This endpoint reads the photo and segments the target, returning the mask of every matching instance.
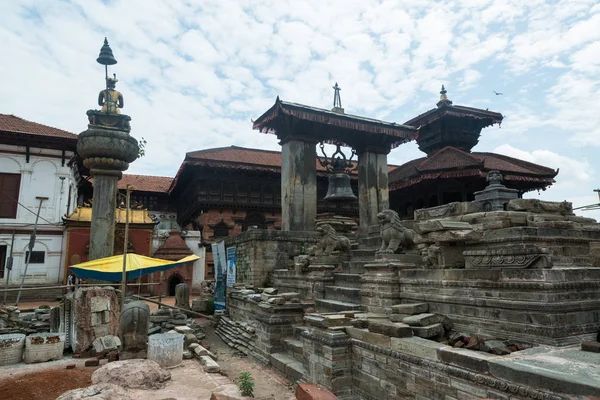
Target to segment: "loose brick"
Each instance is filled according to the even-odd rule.
[[[295,395],[297,400],[336,400],[339,398],[325,388],[321,386],[309,383],[299,383],[296,389]]]
[[[586,342],[582,342],[582,350],[585,351],[597,353],[600,353],[600,342],[590,341],[584,341]]]
[[[88,367],[92,367],[99,366],[99,360],[94,358],[95,359],[89,359],[85,361],[85,366]]]
[[[65,368],[66,369],[74,369],[76,368],[76,364],[72,363],[74,364],[67,364]]]

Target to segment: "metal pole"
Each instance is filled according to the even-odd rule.
[[[121,303],[121,307],[123,307],[125,303],[126,292],[127,280],[127,272],[126,268],[127,264],[127,258],[128,236],[129,217],[130,197],[130,192],[131,188],[129,184],[127,184],[126,189],[126,215],[124,240],[123,259],[122,284]]]
[[[19,292],[18,293],[15,305],[18,306],[20,299],[21,293],[24,283],[25,279],[33,248],[35,243],[37,228],[39,217],[41,210],[41,208],[43,201],[48,199],[48,197],[43,197],[35,196],[40,201],[33,230],[28,248],[29,248],[29,252],[27,254],[25,268],[23,274]]]
[[[6,267],[5,269],[6,273],[5,290],[7,290],[9,285],[10,272],[12,268],[13,260],[13,251],[15,235],[15,230],[13,230],[12,235],[11,243],[10,254],[7,260],[6,261]],[[7,291],[5,291],[3,303],[6,304],[7,298]]]

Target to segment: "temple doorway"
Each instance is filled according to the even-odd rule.
[[[167,283],[168,283],[168,295],[171,296],[175,296],[175,288],[178,284],[183,283],[184,283],[184,279],[181,275],[177,273],[173,273],[173,274],[169,276]]]

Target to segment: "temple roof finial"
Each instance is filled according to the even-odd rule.
[[[334,91],[334,98],[332,111],[334,112],[343,114],[344,112],[344,108],[343,110],[341,100],[340,93],[341,89],[338,84],[337,81],[333,87]]]
[[[452,103],[453,102],[449,100],[447,96],[447,92],[444,85],[442,84],[441,90],[440,93],[440,99],[438,103],[437,104],[438,107],[440,107],[444,105],[451,105]]]

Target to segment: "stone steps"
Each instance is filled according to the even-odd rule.
[[[269,356],[269,360],[274,369],[278,371],[288,379],[293,382],[303,381],[307,375],[303,362],[299,361],[289,354],[287,353],[274,353]]]
[[[283,339],[284,347],[288,355],[292,355],[297,361],[304,362],[303,347],[303,341],[296,339]]]
[[[361,282],[361,274],[351,273],[334,273],[334,278],[335,286],[342,286],[348,288],[360,288]]]
[[[337,286],[325,286],[325,298],[331,300],[337,300],[346,302],[351,303],[355,303],[356,301],[360,301],[360,288],[353,287]]]
[[[214,332],[229,346],[247,355],[255,353],[255,345],[256,335],[251,329],[233,321],[227,317],[222,316]]]
[[[315,301],[317,310],[321,313],[326,312],[330,312],[351,311],[355,310],[360,311],[362,308],[360,304],[336,300],[324,299],[316,299]]]

